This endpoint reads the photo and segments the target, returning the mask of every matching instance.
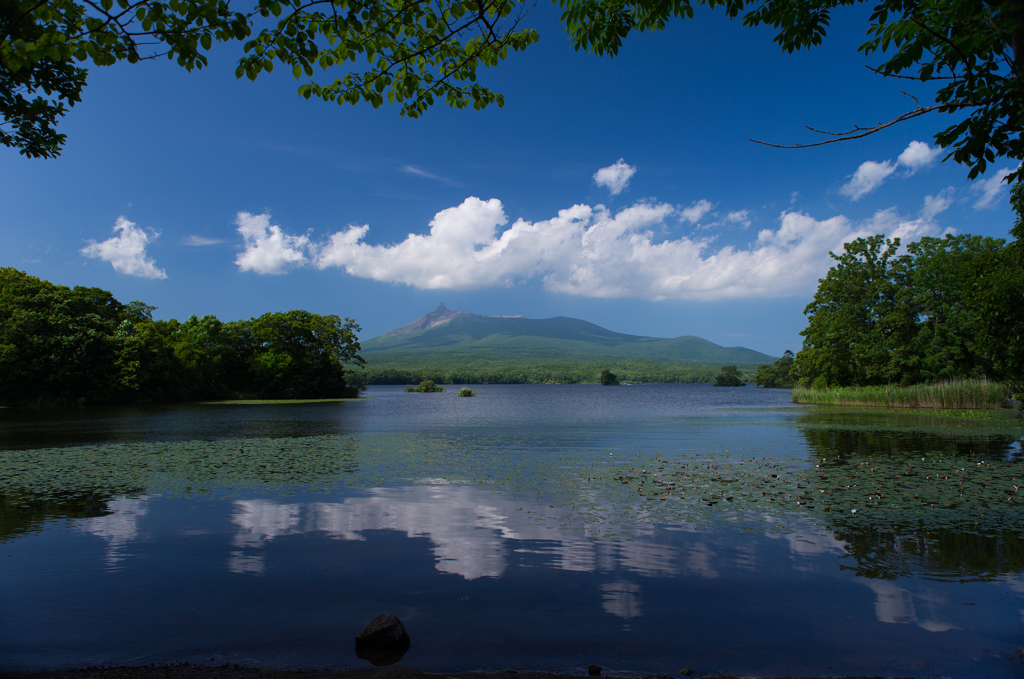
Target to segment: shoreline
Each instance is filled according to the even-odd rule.
[[[182,663],[174,664],[135,666],[96,666],[92,667],[38,670],[0,670],[0,679],[578,679],[589,676],[583,673],[573,674],[528,670],[522,671],[511,669],[502,672],[488,671],[463,671],[447,673],[426,672],[400,665],[381,667],[334,669],[315,668],[299,669],[283,669],[242,666],[234,664],[212,665]],[[637,672],[588,675],[594,679],[624,677],[635,679],[752,679],[752,677],[723,673],[704,674],[684,669],[671,674],[661,674]],[[822,679],[822,675],[755,675],[764,679]],[[823,675],[836,679],[881,679],[877,676],[869,677],[862,675]],[[909,679],[896,677],[886,679]]]

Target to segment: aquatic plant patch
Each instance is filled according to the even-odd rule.
[[[993,535],[1024,529],[1024,499],[1018,495],[1024,476],[1020,462],[957,455],[940,457],[849,455],[784,462],[723,450],[687,453],[618,447],[609,449],[546,447],[512,437],[446,437],[406,434],[369,434],[211,441],[129,443],[0,452],[0,492],[11,507],[133,494],[199,497],[232,497],[249,494],[333,493],[342,487],[356,489],[437,482],[474,484],[548,505],[549,513],[536,519],[554,519],[597,536],[620,535],[624,516],[634,526],[683,526],[699,530],[788,531],[805,518],[838,527],[901,531],[931,527]]]

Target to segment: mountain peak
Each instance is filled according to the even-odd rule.
[[[444,323],[460,316],[472,316],[467,312],[458,310],[454,311],[448,309],[443,302],[442,302],[430,312],[409,324],[405,326],[387,331],[383,336],[398,337],[411,334],[418,331],[425,330]]]

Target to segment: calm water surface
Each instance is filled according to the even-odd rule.
[[[371,387],[368,400],[336,403],[0,410],[0,669],[185,661],[290,666],[358,667],[352,639],[373,616],[388,610],[402,618],[414,642],[401,664],[433,671],[535,667],[579,672],[593,662],[614,673],[674,672],[687,666],[702,673],[1024,677],[1024,511],[1021,425],[1008,415],[974,418],[792,406],[788,390],[720,389],[702,385],[576,386],[479,386],[477,398],[403,393],[399,387]]]

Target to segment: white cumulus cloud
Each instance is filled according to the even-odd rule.
[[[950,207],[953,203],[954,188],[951,186],[940,192],[935,196],[926,196],[924,202],[924,207],[922,208],[921,215],[923,219],[929,222],[937,215]]]
[[[305,264],[309,261],[303,251],[310,247],[310,242],[307,236],[286,235],[279,226],[270,224],[269,214],[253,215],[246,212],[239,212],[236,218],[237,229],[244,239],[244,249],[234,260],[240,271],[253,271],[260,274],[281,274],[291,267]]]
[[[896,165],[887,160],[880,163],[873,161],[865,161],[858,168],[849,181],[840,188],[839,192],[855,201],[866,195],[882,184],[896,169]]]
[[[681,209],[679,213],[680,218],[691,223],[697,223],[715,207],[707,200],[702,199],[691,204],[689,207]]]
[[[931,146],[925,142],[911,141],[907,148],[900,154],[897,160],[898,165],[907,169],[908,176],[933,163],[941,152],[939,148]]]
[[[882,162],[866,161],[859,166],[857,170],[839,190],[840,193],[855,201],[871,192],[883,183],[900,167],[906,170],[903,176],[911,176],[921,169],[935,162],[941,150],[924,142],[911,141],[903,152],[899,155],[895,164],[888,160]]]
[[[975,209],[982,209],[993,207],[996,199],[1007,185],[1004,181],[1007,175],[1014,171],[1014,168],[1007,167],[998,171],[995,176],[985,179],[975,181],[972,186],[972,190],[982,194],[974,204]]]
[[[603,206],[573,205],[547,221],[529,222],[521,219],[510,225],[500,200],[469,197],[459,205],[437,213],[427,234],[412,234],[395,244],[372,245],[364,242],[370,226],[351,226],[318,243],[276,231],[280,243],[292,243],[292,263],[309,263],[321,269],[341,267],[350,275],[425,289],[474,289],[493,286],[510,286],[537,280],[550,291],[599,298],[620,298],[709,300],[780,297],[810,294],[832,264],[828,251],[841,252],[844,242],[878,233],[910,240],[943,232],[934,217],[952,203],[952,188],[927,198],[915,217],[901,216],[894,208],[882,210],[866,221],[855,223],[841,215],[821,221],[800,212],[783,211],[775,228],[762,229],[747,246],[713,246],[714,240],[688,236],[666,237],[668,220],[683,212],[668,204],[642,202],[614,213]],[[247,216],[248,221],[261,223],[266,240],[268,216]]]
[[[953,188],[949,187],[935,196],[926,196],[917,217],[912,219],[898,214],[896,207],[878,211],[860,226],[861,231],[871,234],[883,233],[890,238],[900,238],[903,245],[927,236],[938,236],[956,232],[951,228],[942,229],[935,223],[934,218],[953,204]]]
[[[91,258],[98,258],[111,263],[114,269],[120,273],[147,278],[160,279],[167,278],[166,272],[158,267],[153,259],[146,256],[146,246],[159,236],[158,232],[147,232],[121,216],[117,220],[113,229],[116,235],[104,241],[98,243],[92,240],[80,250],[81,255]]]
[[[725,219],[726,222],[739,224],[745,227],[750,226],[751,222],[749,218],[749,210],[739,210],[737,211],[732,211],[728,213]]]
[[[618,195],[628,185],[631,178],[636,172],[636,167],[626,164],[621,157],[615,164],[599,169],[593,176],[595,183],[600,186],[606,187],[612,195]]]

